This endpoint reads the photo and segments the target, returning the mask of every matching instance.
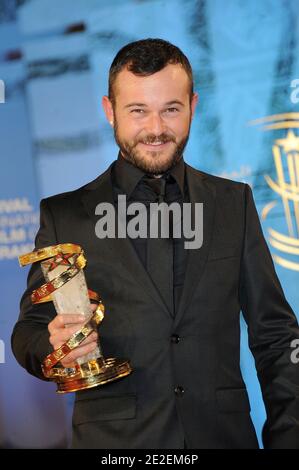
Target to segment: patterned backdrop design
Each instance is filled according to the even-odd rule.
[[[299,93],[290,84],[299,77],[299,17],[298,0],[128,0],[0,0],[0,77],[5,101],[0,97],[0,147],[1,151],[0,196],[0,264],[1,286],[0,345],[0,447],[65,447],[69,441],[70,417],[72,397],[57,397],[53,386],[31,377],[16,364],[10,349],[10,334],[18,313],[20,296],[25,287],[26,271],[19,268],[16,256],[31,249],[38,223],[38,203],[41,198],[81,186],[103,171],[117,155],[117,148],[101,107],[101,96],[107,93],[108,68],[116,52],[126,43],[146,37],[159,37],[177,44],[188,56],[194,70],[195,88],[200,98],[185,157],[186,161],[196,168],[232,179],[249,183],[252,187],[265,234],[274,257],[278,274],[288,299],[295,311],[299,312],[298,282],[299,278],[299,160]],[[249,392],[253,419],[259,438],[265,414],[252,357],[248,349],[246,324],[241,318],[241,367]],[[282,169],[276,167],[280,157]]]

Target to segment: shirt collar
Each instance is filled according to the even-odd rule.
[[[116,181],[120,187],[125,193],[129,198],[139,182],[146,173],[125,159],[119,152],[114,168]],[[169,172],[173,177],[177,183],[181,192],[183,196],[184,194],[185,168],[185,163],[183,158],[183,156]]]

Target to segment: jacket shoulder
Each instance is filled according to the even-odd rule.
[[[211,174],[194,168],[188,165],[190,171],[192,171],[195,176],[200,179],[215,186],[218,192],[225,191],[230,191],[238,192],[242,195],[248,185],[247,183],[240,182]]]
[[[73,190],[53,195],[42,199],[41,202],[41,206],[54,207],[60,206],[64,204],[68,205],[69,204],[73,204],[81,198],[82,194],[86,191],[94,189],[99,185],[102,179],[109,171],[110,167],[107,169],[93,180],[80,187]]]

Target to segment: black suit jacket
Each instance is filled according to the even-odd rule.
[[[263,435],[265,448],[299,448],[299,411],[298,406],[299,384],[298,365],[291,363],[291,341],[299,336],[296,318],[285,298],[260,226],[250,187],[246,184],[234,182],[200,172],[186,164],[186,176],[191,202],[204,202],[203,246],[196,250],[189,250],[185,281],[179,310],[173,318],[140,261],[129,239],[98,239],[95,234],[95,206],[101,202],[112,202],[111,166],[91,183],[77,190],[41,200],[41,225],[36,240],[36,248],[61,243],[71,242],[83,246],[88,262],[85,272],[88,286],[100,294],[106,307],[106,315],[100,327],[101,344],[105,356],[129,358],[134,371],[130,376],[107,385],[76,393],[73,418],[73,447],[100,448],[139,448],[182,449],[185,439],[189,448],[257,448],[258,444],[250,415],[250,403],[240,369],[240,334],[239,317],[241,309],[248,325],[250,347],[253,354],[267,412]],[[28,280],[28,288],[21,301],[21,313],[12,336],[13,351],[18,361],[30,373],[43,379],[40,363],[51,350],[47,325],[56,313],[52,304],[32,306],[29,297],[32,290],[44,282],[40,268],[37,264],[32,266]]]

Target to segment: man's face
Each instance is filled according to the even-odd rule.
[[[180,64],[173,65],[169,64],[162,70],[149,76],[143,77],[137,76],[125,69],[119,73],[114,84],[114,92],[115,100],[114,107],[107,97],[103,97],[103,104],[108,120],[113,122],[115,139],[124,158],[147,173],[157,175],[163,173],[172,167],[181,157],[189,136],[191,120],[198,97],[194,94],[190,104],[190,86],[188,76]]]

